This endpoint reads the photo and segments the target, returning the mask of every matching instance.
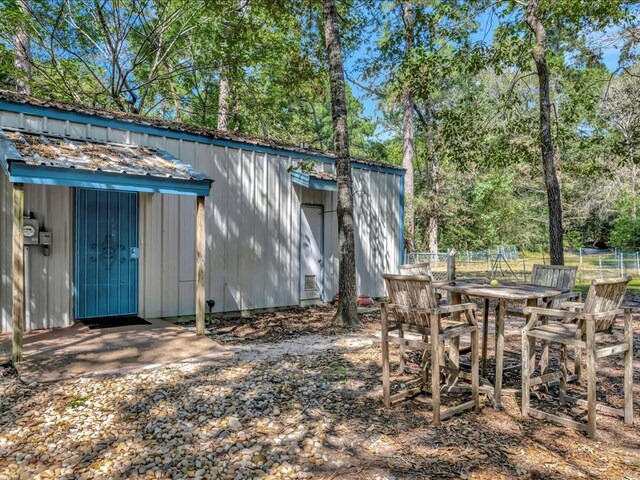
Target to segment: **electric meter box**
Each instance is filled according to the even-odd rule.
[[[23,241],[24,245],[38,245],[40,237],[39,232],[39,227],[38,220],[30,217],[25,217],[23,220]]]
[[[47,231],[40,231],[39,234],[40,245],[45,246],[51,246],[52,235],[51,232]]]

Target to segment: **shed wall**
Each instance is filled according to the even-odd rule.
[[[216,180],[206,201],[207,239],[206,298],[216,300],[215,312],[296,305],[299,301],[299,223],[301,203],[322,203],[325,207],[325,288],[327,300],[335,296],[338,275],[336,193],[310,190],[292,184],[288,169],[297,159],[286,156],[227,147],[19,113],[0,111],[0,127],[84,139],[148,146],[163,149]],[[194,314],[195,282],[195,201],[193,197],[153,194],[140,194],[140,314],[148,318]],[[34,213],[44,227],[54,232],[52,256],[44,257],[37,248],[30,256],[29,329],[65,326],[72,323],[73,188],[29,185],[25,189],[25,209]],[[359,289],[374,296],[385,295],[379,275],[385,271],[396,271],[399,255],[400,176],[356,168],[353,173],[356,193],[355,197],[356,253]],[[11,303],[11,187],[4,175],[0,173],[0,199],[2,203],[0,242],[0,327],[3,332],[10,329]],[[321,169],[331,172],[333,164],[323,164]]]
[[[49,256],[44,256],[39,246],[30,246],[25,249],[25,330],[31,330],[67,326],[72,323],[72,246],[72,189],[68,187],[25,185],[25,216],[32,212],[39,221],[39,228],[52,232],[52,244]],[[12,187],[3,172],[0,172],[0,197],[2,201],[2,210],[0,240],[0,269],[2,280],[0,287],[0,331],[11,330],[12,287]]]

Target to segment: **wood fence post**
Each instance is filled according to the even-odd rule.
[[[13,326],[12,359],[15,364],[23,360],[23,338],[25,306],[24,277],[24,257],[23,234],[24,200],[24,192],[23,185],[16,182],[13,186],[13,240],[12,253],[13,257],[12,266],[13,295],[12,316]]]
[[[456,258],[455,260],[456,253],[455,249],[451,249],[448,253],[447,262],[447,280],[452,281],[456,279]]]

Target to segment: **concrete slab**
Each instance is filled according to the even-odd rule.
[[[86,376],[101,375],[146,369],[168,364],[194,362],[223,357],[232,353],[224,346],[207,337],[200,337],[186,329],[161,320],[149,320],[152,325],[139,325],[91,330],[80,322],[68,328],[28,332],[24,337],[24,361],[17,366],[21,378],[26,382],[50,382]],[[0,357],[11,357],[11,334],[0,334]]]

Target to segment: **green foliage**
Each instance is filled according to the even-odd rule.
[[[413,5],[413,47],[407,51],[400,1],[339,1],[344,46],[347,58],[347,78],[366,85],[378,102],[379,124],[365,114],[363,103],[347,88],[352,156],[402,165],[402,93],[410,88],[415,101],[415,174],[416,248],[426,249],[429,220],[438,219],[441,248],[481,249],[498,244],[512,244],[528,250],[544,249],[547,242],[547,205],[540,167],[538,85],[531,56],[532,35],[523,20],[523,2],[478,0],[423,0]],[[128,0],[124,2],[83,2],[76,0],[31,0],[31,15],[22,14],[15,0],[0,0],[0,87],[9,89],[16,83],[12,38],[19,25],[30,31],[32,48],[32,88],[35,95],[214,127],[218,119],[219,84],[223,74],[231,81],[229,129],[298,145],[332,150],[332,120],[327,65],[319,3],[309,0],[286,1],[252,0]],[[548,33],[547,61],[551,72],[552,130],[562,182],[566,247],[597,246],[640,247],[635,212],[637,169],[640,158],[640,79],[637,64],[638,5],[620,0],[540,0],[540,14]],[[606,46],[595,41],[599,31],[620,35],[621,69],[610,73],[603,59]],[[314,165],[298,164],[304,172]]]
[[[617,214],[613,222],[613,226],[610,236],[610,244],[621,249],[635,250],[640,249],[640,220],[636,214],[638,199],[628,193],[622,196],[616,205],[616,210]]]
[[[317,163],[316,161],[311,160],[309,161],[303,161],[297,162],[289,167],[287,171],[290,173],[294,171],[299,171],[305,173],[311,173],[314,169],[314,168]]]

